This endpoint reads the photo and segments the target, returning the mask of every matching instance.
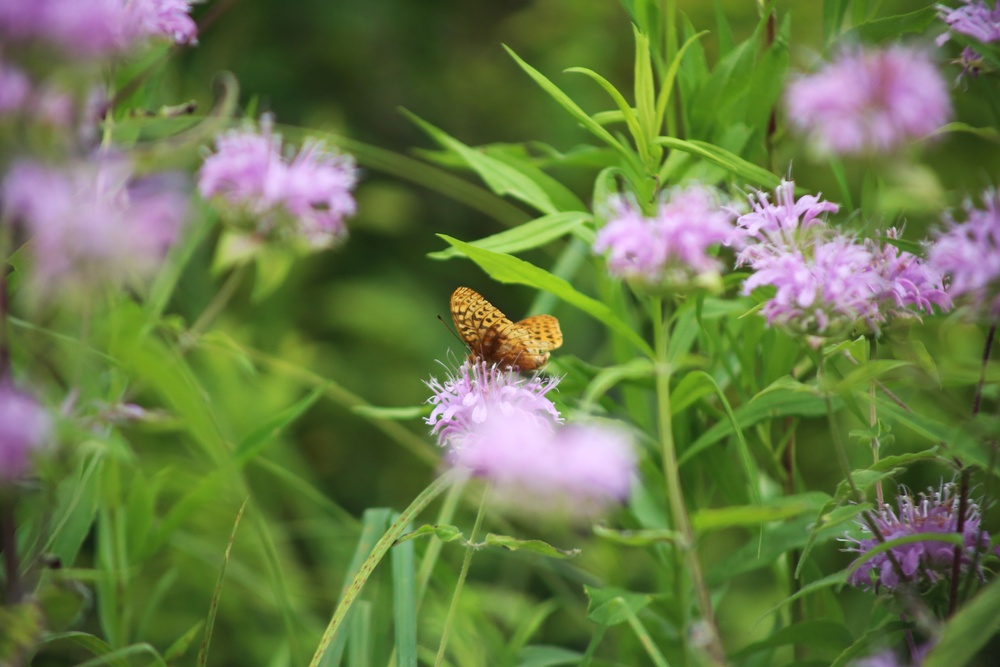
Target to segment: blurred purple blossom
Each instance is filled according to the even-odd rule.
[[[975,208],[971,201],[965,202],[966,222],[958,223],[949,213],[945,219],[947,229],[932,244],[928,254],[928,263],[935,270],[948,276],[947,293],[954,299],[968,301],[975,311],[989,318],[1000,318],[1000,190],[987,190],[982,196],[983,209]]]
[[[204,198],[219,197],[233,207],[239,216],[252,218],[255,233],[299,236],[307,240],[312,247],[328,246],[346,234],[345,218],[355,212],[356,204],[351,192],[357,181],[357,173],[352,156],[329,151],[319,142],[307,141],[293,159],[286,161],[283,157],[281,136],[273,132],[270,118],[262,119],[260,131],[250,129],[230,130],[216,139],[216,152],[206,158],[199,174],[199,190]]]
[[[946,83],[926,52],[901,46],[892,46],[884,49],[848,50],[815,73],[795,78],[787,88],[786,97],[789,120],[794,127],[807,134],[820,153],[852,154],[873,154],[894,149],[909,140],[920,138],[937,129],[950,118],[952,110]]]
[[[1,183],[5,217],[22,225],[31,238],[30,248],[34,258],[33,285],[39,293],[86,291],[102,285],[114,286],[147,278],[158,268],[167,251],[176,239],[186,216],[188,199],[181,176],[166,173],[137,179],[128,160],[118,156],[101,155],[89,163],[56,168],[33,162],[18,162],[12,168]]]
[[[835,335],[849,330],[861,322],[872,324],[878,319],[878,308],[873,296],[876,291],[877,277],[871,269],[873,259],[871,253],[848,237],[838,236],[829,240],[817,241],[801,249],[797,248],[788,249],[753,262],[755,272],[744,282],[743,293],[748,294],[761,285],[770,285],[776,288],[775,296],[766,301],[761,311],[770,325],[777,325],[796,333],[822,335]]]
[[[931,585],[950,576],[953,565],[955,546],[947,542],[932,540],[922,540],[892,547],[889,551],[879,553],[861,563],[850,575],[848,581],[853,585],[867,589],[894,589],[902,583],[917,583]],[[929,489],[916,500],[903,488],[897,499],[898,514],[887,504],[873,515],[873,520],[884,541],[925,533],[944,535],[957,533],[959,500],[955,483],[942,483],[937,490]],[[980,530],[980,513],[978,505],[970,499],[967,504],[962,531],[964,542],[960,557],[962,571],[967,572],[975,562],[977,574],[982,577],[982,552],[989,547],[989,534]],[[862,537],[846,536],[843,540],[854,544],[845,550],[863,556],[881,543],[865,522],[858,520]],[[890,552],[900,568],[895,567],[890,559]]]
[[[32,396],[15,388],[7,379],[0,379],[0,484],[25,476],[31,469],[31,457],[45,445],[51,431],[51,421],[47,412]]]
[[[7,114],[13,112],[20,111],[26,103],[31,92],[31,83],[26,74],[19,69],[0,60],[0,114]]]
[[[880,243],[868,239],[865,244],[873,257],[873,269],[881,280],[878,296],[880,309],[880,319],[886,320],[892,317],[903,317],[913,314],[908,308],[932,314],[934,305],[943,311],[952,309],[953,303],[943,286],[943,273],[918,256],[902,251],[887,241]],[[899,231],[891,227],[886,234],[886,239],[899,239]]]
[[[563,426],[558,410],[545,395],[559,383],[556,379],[533,376],[529,378],[485,364],[466,362],[444,383],[432,379],[428,384],[434,394],[429,401],[435,407],[427,420],[440,444],[447,448],[448,462],[491,480],[500,504],[520,510],[531,510],[576,517],[590,517],[627,496],[634,472],[635,458],[630,437],[616,427],[576,424]]]
[[[40,39],[56,45],[65,52],[80,56],[107,56],[125,52],[152,38],[166,38],[178,44],[195,42],[196,36],[196,25],[190,17],[190,0],[0,0],[0,34],[12,41]]]
[[[871,331],[897,317],[915,317],[919,311],[932,312],[934,304],[944,310],[951,308],[951,300],[943,289],[941,272],[911,253],[901,251],[890,243],[867,240],[862,244],[826,225],[825,214],[837,212],[839,206],[809,194],[795,199],[794,182],[783,180],[776,190],[773,204],[768,193],[758,191],[749,196],[751,211],[738,217],[731,242],[737,250],[736,267],[748,266],[755,271],[744,283],[743,292],[747,295],[759,286],[770,285],[776,289],[775,296],[764,303],[761,312],[770,323],[801,334],[836,335],[860,326]],[[898,230],[889,229],[887,239],[898,239]]]
[[[966,35],[982,43],[988,43],[1000,40],[1000,6],[991,6],[983,0],[962,0],[964,4],[956,8],[950,8],[943,5],[937,5],[939,16],[949,27],[949,31],[940,36],[937,41],[939,46],[948,40],[951,32],[955,32]]]
[[[700,186],[691,186],[666,192],[653,218],[645,218],[634,203],[619,197],[608,201],[610,221],[598,232],[593,248],[595,253],[608,255],[608,269],[611,274],[628,279],[637,279],[650,284],[663,283],[682,285],[718,273],[722,266],[720,261],[709,253],[710,248],[729,239],[733,231],[733,213],[720,205],[719,198],[713,190]]]

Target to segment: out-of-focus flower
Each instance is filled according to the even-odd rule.
[[[271,122],[266,116],[259,132],[251,129],[231,130],[216,139],[216,152],[206,158],[199,174],[199,190],[204,198],[220,198],[232,207],[238,218],[250,219],[254,233],[270,236],[303,238],[313,247],[329,246],[347,233],[344,219],[355,212],[356,204],[351,192],[357,181],[357,173],[352,156],[328,151],[318,142],[308,141],[293,159],[286,161],[282,155],[282,141],[280,135],[273,133]]]
[[[626,497],[634,473],[635,457],[630,438],[618,428],[586,424],[563,425],[558,410],[545,395],[557,385],[557,379],[529,378],[485,364],[467,362],[460,367],[454,376],[443,383],[433,380],[428,383],[434,394],[429,401],[435,406],[427,421],[442,446],[446,447],[448,462],[491,481],[500,503],[508,507],[576,517],[591,517]]]
[[[31,91],[31,84],[26,74],[17,68],[0,61],[0,114],[7,114],[13,112],[20,111],[28,99]]]
[[[59,169],[30,162],[16,163],[1,184],[6,218],[22,225],[31,238],[30,248],[34,259],[32,282],[38,293],[49,295],[56,292],[81,292],[103,286],[115,286],[148,278],[156,270],[178,234],[186,216],[188,199],[179,176],[168,173],[136,179],[130,164],[123,158],[104,155],[91,162]]]
[[[812,75],[801,76],[791,82],[785,95],[790,124],[807,134],[819,153],[854,154],[874,154],[895,149],[910,140],[925,136],[945,123],[951,115],[951,106],[946,84],[928,55],[922,51],[898,45],[879,50],[850,50]]]
[[[836,212],[839,207],[816,196],[805,195],[795,200],[793,181],[781,181],[772,204],[767,193],[757,191],[749,196],[751,211],[737,218],[732,244],[737,248],[736,266],[750,266],[755,272],[744,282],[743,293],[748,294],[758,287],[768,285],[776,289],[775,295],[764,304],[761,311],[770,324],[780,326],[796,333],[829,336],[856,329],[877,330],[880,325],[899,317],[916,317],[919,312],[932,312],[934,304],[943,309],[951,308],[951,300],[943,289],[941,272],[911,253],[901,252],[890,243],[867,240],[863,244],[838,233],[825,222],[825,214]],[[898,238],[898,230],[890,229],[885,236],[890,239]]]
[[[817,195],[805,195],[795,200],[795,182],[783,179],[775,191],[775,202],[771,202],[769,194],[763,191],[752,192],[748,197],[751,211],[738,216],[730,241],[738,249],[737,266],[748,265],[755,266],[756,262],[807,243],[809,235],[814,228],[826,229],[825,218],[826,213],[835,213],[840,209],[837,204],[823,200]]]
[[[0,0],[0,34],[11,40],[43,40],[55,45],[64,52],[78,56],[97,57],[119,54],[135,48],[148,39],[166,38],[178,44],[195,42],[196,26],[189,15],[190,0],[30,0]]]
[[[818,241],[802,249],[795,248],[781,252],[755,263],[756,271],[744,282],[743,293],[748,294],[758,287],[769,284],[777,289],[775,295],[765,303],[761,311],[770,325],[777,325],[796,333],[828,336],[843,333],[862,323],[872,326],[878,320],[878,306],[873,296],[877,289],[877,277],[871,269],[873,259],[871,253],[847,237],[839,236],[826,241]]]
[[[612,199],[608,204],[612,219],[598,232],[593,248],[595,253],[608,255],[608,270],[614,275],[651,284],[681,285],[708,282],[720,272],[721,262],[709,253],[710,248],[729,239],[733,231],[733,213],[720,205],[717,195],[710,189],[698,185],[668,192],[658,206],[654,218],[645,218],[635,204],[620,198]]]
[[[949,26],[949,31],[940,36],[937,41],[939,46],[948,40],[952,32],[966,35],[982,43],[1000,41],[1000,6],[991,7],[983,0],[962,0],[964,4],[956,8],[951,8],[941,5],[937,6],[941,20]]]
[[[932,585],[951,576],[955,547],[950,543],[932,540],[922,540],[915,542],[897,545],[862,562],[851,574],[848,580],[853,585],[867,589],[893,589],[903,584]],[[874,516],[874,522],[884,541],[925,533],[943,535],[958,534],[959,500],[954,483],[942,483],[937,490],[930,489],[916,500],[904,488],[897,499],[898,514],[889,506],[883,506]],[[982,577],[982,555],[989,545],[989,534],[980,530],[980,513],[977,504],[970,499],[967,503],[962,531],[964,543],[960,556],[962,572],[967,572],[975,562],[976,574]],[[844,541],[854,544],[846,550],[863,556],[881,543],[864,521],[858,521],[862,537],[845,536]],[[890,553],[898,565],[894,566]]]
[[[990,318],[1000,317],[1000,190],[988,190],[983,195],[983,209],[975,208],[971,201],[965,202],[966,221],[958,224],[949,213],[945,219],[948,229],[933,242],[928,254],[928,262],[931,267],[949,277],[947,292],[956,301],[963,300],[969,303],[974,311]]]
[[[916,255],[900,250],[889,242],[878,243],[868,238],[866,245],[873,258],[873,269],[881,280],[877,297],[879,301],[880,318],[906,317],[914,314],[909,308],[928,313],[932,312],[935,305],[942,310],[952,309],[952,301],[944,289],[942,272],[938,270]],[[899,231],[891,227],[886,234],[886,239],[899,239]]]
[[[6,379],[0,379],[0,484],[9,482],[25,475],[31,470],[31,460],[34,454],[45,445],[51,429],[51,422],[47,412],[32,396],[17,389]]]

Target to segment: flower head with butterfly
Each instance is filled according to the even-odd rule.
[[[497,498],[503,506],[580,518],[593,517],[627,496],[634,475],[635,457],[630,436],[624,429],[604,424],[564,424],[562,416],[547,394],[555,389],[560,379],[519,372],[536,370],[548,360],[550,350],[560,347],[562,338],[557,319],[549,315],[534,316],[514,323],[472,289],[460,287],[452,294],[451,309],[456,326],[471,355],[445,380],[430,379],[432,412],[426,421],[446,452],[447,462],[491,481]]]

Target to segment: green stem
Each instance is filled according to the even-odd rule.
[[[661,298],[656,298],[656,311],[653,318],[657,366],[656,383],[658,414],[663,466],[668,499],[675,530],[682,535],[682,547],[686,568],[691,577],[702,618],[708,629],[708,650],[714,664],[725,665],[725,652],[714,616],[710,595],[702,573],[695,546],[694,534],[686,508],[680,481],[679,469],[672,431],[672,414],[670,402],[670,384],[671,370],[668,358],[669,326],[669,316]]]
[[[242,265],[230,273],[225,282],[188,331],[188,336],[194,341],[215,319],[222,311],[229,302],[245,276],[247,272],[247,265]]]
[[[337,607],[317,647],[308,667],[319,667],[327,650],[335,637],[353,604],[359,596],[364,586],[378,564],[400,536],[406,531],[408,525],[438,496],[455,481],[460,473],[452,469],[436,479],[425,489],[414,500],[399,516],[375,545],[370,554],[358,571]]]
[[[469,537],[468,544],[459,577],[453,595],[444,626],[435,662],[435,667],[439,667],[442,663],[462,591],[470,566],[473,553],[475,549],[475,540],[481,527],[489,494],[488,488],[483,494],[473,529]]]

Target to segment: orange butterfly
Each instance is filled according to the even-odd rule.
[[[459,334],[471,351],[470,360],[480,359],[490,364],[496,364],[504,369],[513,368],[523,371],[532,371],[538,369],[548,361],[549,351],[562,345],[563,339],[558,320],[550,315],[536,315],[514,323],[477,292],[467,287],[458,287],[451,296],[450,307],[453,320]]]

